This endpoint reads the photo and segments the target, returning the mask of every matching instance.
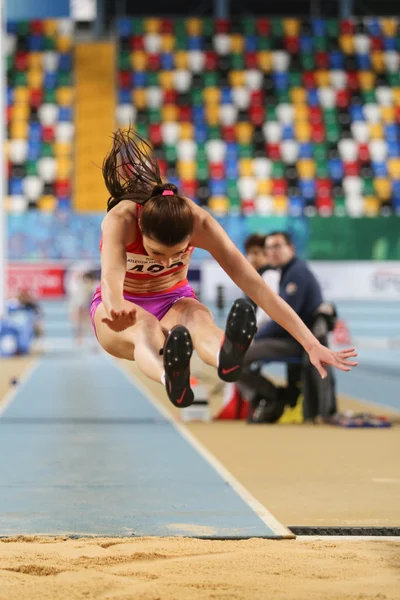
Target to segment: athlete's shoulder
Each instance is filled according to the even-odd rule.
[[[106,223],[116,220],[120,220],[128,222],[134,222],[137,218],[137,205],[135,202],[128,200],[122,200],[113,208],[107,213],[103,219],[102,224],[102,229]]]

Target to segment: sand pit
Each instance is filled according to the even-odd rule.
[[[334,540],[320,541],[271,541],[251,539],[246,541],[216,541],[168,538],[112,539],[89,539],[68,540],[45,538],[26,537],[0,541],[0,600],[67,600],[100,598],[106,600],[193,600],[200,599],[253,600],[271,598],[275,600],[366,599],[398,599],[400,587],[400,543],[391,541]]]

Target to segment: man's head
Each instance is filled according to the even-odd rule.
[[[272,232],[265,237],[265,247],[267,262],[273,267],[277,268],[282,267],[288,263],[295,255],[295,248],[293,244],[292,239],[289,233],[280,231]]]
[[[267,262],[266,254],[264,245],[265,241],[265,236],[257,234],[253,234],[246,239],[244,245],[247,259],[253,267],[257,270],[263,267]]]

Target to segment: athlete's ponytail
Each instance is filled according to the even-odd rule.
[[[126,131],[119,129],[113,135],[113,145],[111,150],[104,160],[102,170],[105,183],[110,195],[107,205],[108,212],[122,200],[130,200],[139,204],[144,205],[140,216],[140,223],[143,234],[163,244],[170,246],[176,245],[192,235],[194,224],[194,218],[189,202],[178,194],[178,188],[172,183],[163,183],[157,161],[149,144],[130,128]]]

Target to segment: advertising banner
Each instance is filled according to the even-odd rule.
[[[55,299],[64,297],[64,283],[65,267],[55,264],[39,264],[34,265],[26,264],[9,264],[7,271],[8,296],[11,298],[16,296],[18,292],[24,289],[28,289],[36,299]]]

